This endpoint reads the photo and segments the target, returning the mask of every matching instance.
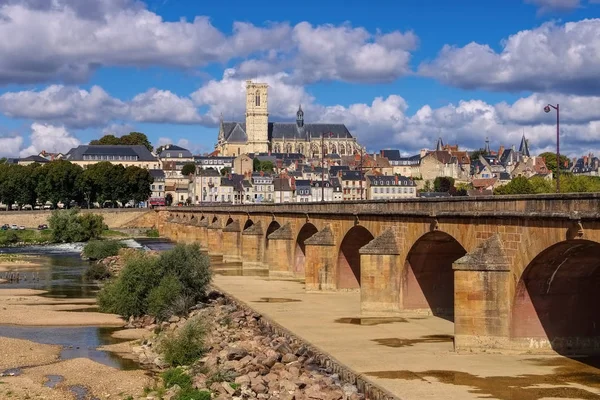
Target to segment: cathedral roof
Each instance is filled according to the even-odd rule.
[[[313,140],[320,139],[322,134],[326,135],[331,134],[331,138],[339,138],[348,139],[353,137],[344,124],[305,124],[300,128],[297,123],[280,123],[277,122],[268,124],[268,140],[279,139],[308,139],[309,137]],[[246,143],[248,139],[246,132],[246,124],[239,122],[222,122],[224,140],[231,143]]]

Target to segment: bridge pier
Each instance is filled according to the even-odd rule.
[[[243,275],[262,276],[268,276],[268,268],[263,264],[264,256],[264,240],[265,236],[261,221],[260,220],[246,229],[242,233],[242,263],[243,261],[242,272]]]
[[[222,229],[218,220],[217,220],[211,224],[207,227],[208,243],[208,252],[210,256],[222,256],[223,252],[222,248],[223,238]]]
[[[481,351],[487,349],[506,349],[510,347],[510,287],[511,283],[510,264],[498,235],[493,235],[474,250],[453,263],[454,279],[455,301],[454,305],[455,351]]]
[[[337,288],[337,255],[335,251],[335,238],[330,226],[326,226],[322,230],[305,240],[305,248],[306,254],[305,267],[305,283],[306,291],[335,291]]]
[[[269,269],[269,279],[279,279],[292,280],[296,279],[293,271],[294,253],[295,245],[294,238],[290,224],[287,223],[268,236],[268,247],[266,250],[266,258]]]
[[[402,286],[401,279],[404,259],[401,255],[398,236],[393,229],[389,229],[360,249],[361,281],[361,314],[394,314],[402,311]]]
[[[198,227],[198,241],[200,244],[201,249],[207,252],[209,251],[208,244],[208,220],[207,218],[203,218],[197,223]]]
[[[222,235],[223,263],[238,263],[242,261],[241,256],[241,229],[240,224],[238,220],[234,220],[234,221],[226,226],[222,231]]]

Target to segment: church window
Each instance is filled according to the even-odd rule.
[[[257,92],[255,98],[255,105],[256,107],[260,107],[260,96],[259,92]]]

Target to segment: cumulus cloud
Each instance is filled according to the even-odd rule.
[[[188,98],[180,97],[167,90],[152,89],[144,93],[135,96],[129,104],[129,111],[130,115],[135,121],[142,122],[169,123],[173,123],[190,124],[202,122],[202,119],[192,101]]]
[[[274,22],[261,26],[235,21],[231,33],[225,33],[214,27],[207,16],[197,16],[192,20],[166,21],[159,15],[147,9],[142,1],[130,0],[103,0],[91,2],[76,0],[0,0],[0,37],[11,37],[0,43],[0,84],[58,81],[69,83],[86,82],[95,71],[102,66],[129,66],[142,67],[155,66],[197,69],[213,63],[241,62],[238,72],[250,75],[259,73],[294,72],[293,77],[299,82],[337,79],[355,82],[388,82],[409,72],[410,51],[415,49],[418,41],[414,32],[371,33],[362,27],[354,28],[347,24],[314,26],[305,21],[293,26],[285,22]]]
[[[13,157],[18,154],[23,144],[23,138],[20,136],[15,136],[11,137],[0,137],[0,157]]]
[[[76,147],[82,143],[75,137],[63,126],[58,126],[36,123],[31,124],[30,145],[20,151],[20,157],[26,157],[31,155],[38,154],[43,150],[51,152],[68,152],[71,148]]]
[[[99,127],[116,118],[124,117],[126,113],[126,108],[123,102],[112,97],[98,86],[93,86],[89,91],[70,86],[52,85],[41,91],[34,90],[17,92],[10,92],[0,95],[0,112],[9,117],[41,120],[49,122],[57,122],[75,128]]]
[[[520,91],[553,92],[594,95],[600,95],[600,26],[600,19],[588,19],[561,25],[551,22],[531,30],[525,30],[511,36],[505,41],[501,52],[496,52],[488,45],[472,42],[463,47],[457,47],[446,45],[432,62],[422,64],[418,70],[422,75],[435,78],[446,84],[468,89],[484,89],[498,91]]]

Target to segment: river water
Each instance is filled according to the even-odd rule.
[[[79,256],[83,246],[76,244],[72,245],[40,246],[34,246],[18,248],[0,248],[0,253],[20,254],[37,256],[42,259],[43,265],[36,269],[29,269],[20,273],[21,280],[17,283],[4,284],[0,286],[0,294],[3,289],[26,288],[43,290],[47,291],[42,297],[72,299],[94,299],[100,288],[96,283],[88,282],[83,279],[83,274],[90,264]],[[0,336],[23,339],[39,343],[57,345],[62,347],[60,359],[85,358],[116,368],[128,370],[139,368],[138,364],[133,361],[121,358],[112,353],[96,350],[100,346],[118,343],[121,340],[111,337],[112,333],[122,328],[99,327],[95,326],[75,327],[55,327],[0,325]],[[140,247],[160,251],[167,250],[173,247],[173,243],[162,239],[136,239],[134,244],[129,239],[127,244],[131,247]],[[97,311],[93,306],[71,312],[89,311]],[[5,274],[0,272],[0,278]]]

